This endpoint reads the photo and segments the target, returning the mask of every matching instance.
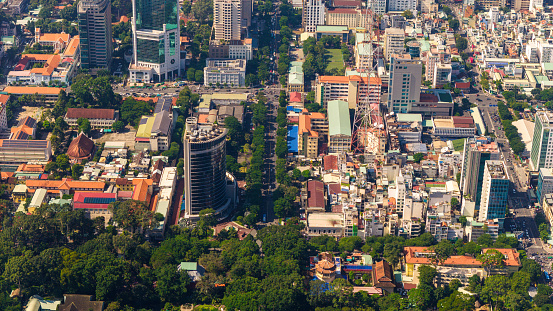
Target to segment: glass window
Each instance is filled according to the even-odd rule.
[[[170,33],[169,36],[169,50],[170,56],[171,56],[175,55],[176,51],[176,34],[174,33]]]

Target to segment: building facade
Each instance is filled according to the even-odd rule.
[[[391,54],[403,54],[405,50],[404,47],[405,31],[400,28],[386,28],[384,36],[385,45],[384,48],[384,52],[386,60],[390,60]]]
[[[546,111],[537,111],[535,118],[535,122],[530,159],[530,163],[533,170],[538,170],[541,168],[553,168],[553,149],[550,148],[553,146],[553,137],[552,133],[553,123],[553,113]]]
[[[213,3],[213,13],[215,36],[215,40],[225,40],[223,41],[237,40],[241,40],[242,18],[242,0],[215,0]]]
[[[348,102],[341,100],[336,100],[328,102],[329,132],[328,130],[329,141],[328,145],[329,153],[340,153],[348,151],[351,149],[351,130],[349,114]]]
[[[508,177],[507,170],[503,161],[495,161],[489,160],[485,162],[484,175],[479,213],[479,220],[481,222],[492,219],[497,219],[499,223],[501,229],[505,218],[508,200],[508,195],[510,187],[510,181]]]
[[[88,70],[97,69],[109,69],[111,62],[113,49],[112,44],[111,13],[111,0],[85,0],[78,3],[78,14],[81,60],[81,67]]]
[[[178,0],[133,0],[133,16],[132,20],[133,40],[133,59],[129,68],[130,82],[135,83],[144,83],[157,82],[174,79],[179,75],[180,69],[180,41],[179,18],[179,4]]]
[[[230,59],[206,59],[206,66],[204,69],[204,86],[223,85],[241,87],[245,86],[246,61],[243,59],[228,60]]]
[[[325,6],[323,0],[304,0],[303,3],[302,16],[305,32],[310,32],[314,33],[318,25],[325,25]]]
[[[421,61],[417,60],[399,59],[392,57],[390,65],[390,78],[388,90],[388,110],[391,111],[405,113],[411,111],[414,103],[420,102],[421,95],[420,90],[422,82],[422,65]]]
[[[538,182],[536,190],[536,194],[537,200],[540,204],[543,201],[544,197],[548,194],[553,193],[553,169],[551,169],[541,168],[539,171]]]
[[[200,125],[195,117],[191,117],[186,120],[186,126],[183,145],[184,153],[184,183],[183,206],[185,211],[184,218],[194,221],[199,219],[199,212],[205,209],[212,208],[218,217],[222,217],[228,213],[231,206],[231,199],[227,197],[226,193],[227,189],[226,166],[226,137],[228,130],[224,128],[213,125]]]

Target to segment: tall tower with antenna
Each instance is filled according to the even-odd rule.
[[[370,137],[374,131],[380,132],[383,128],[383,121],[380,112],[380,93],[381,81],[378,77],[375,69],[378,62],[379,46],[375,46],[373,40],[375,36],[378,42],[378,36],[374,30],[377,17],[371,9],[367,7],[365,15],[365,25],[366,31],[364,35],[364,40],[368,46],[370,55],[367,61],[360,62],[357,69],[361,76],[358,86],[358,101],[355,113],[353,127],[351,142],[351,149],[354,154],[363,154],[366,160],[372,152],[370,146]],[[379,135],[378,132],[373,134]]]

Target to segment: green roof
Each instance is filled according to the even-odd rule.
[[[422,115],[420,114],[399,113],[398,113],[397,116],[397,117],[398,122],[422,122]]]
[[[196,271],[198,266],[197,262],[181,262],[179,266],[180,271],[181,270],[190,271]]]
[[[422,124],[423,127],[428,127],[432,128],[433,126],[433,121],[431,120],[424,120]]]
[[[540,84],[544,82],[548,82],[549,80],[547,76],[539,75],[537,76],[535,76],[536,82]],[[552,69],[553,71],[553,68]]]
[[[442,102],[452,102],[452,97],[450,93],[448,92],[438,92],[439,101]]]
[[[290,63],[290,66],[294,67],[296,66],[303,67],[303,62],[301,61],[294,61]]]
[[[288,77],[288,84],[304,84],[304,77],[303,73],[290,73]]]
[[[546,63],[541,64],[543,65],[544,70],[553,70],[553,63],[548,62]]]
[[[367,265],[372,265],[373,263],[373,259],[371,255],[361,255],[364,260],[364,264]]]
[[[347,32],[349,31],[347,26],[334,26],[324,25],[320,25],[316,27],[316,32]]]
[[[421,52],[428,51],[429,51],[431,47],[429,41],[427,40],[420,40],[418,41],[420,44],[420,50]]]
[[[329,134],[329,136],[338,135],[342,135],[351,136],[351,130],[349,112],[348,102],[340,100],[328,101]]]

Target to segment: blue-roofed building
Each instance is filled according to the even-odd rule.
[[[287,144],[289,153],[297,153],[298,151],[298,125],[297,125],[288,126]]]

